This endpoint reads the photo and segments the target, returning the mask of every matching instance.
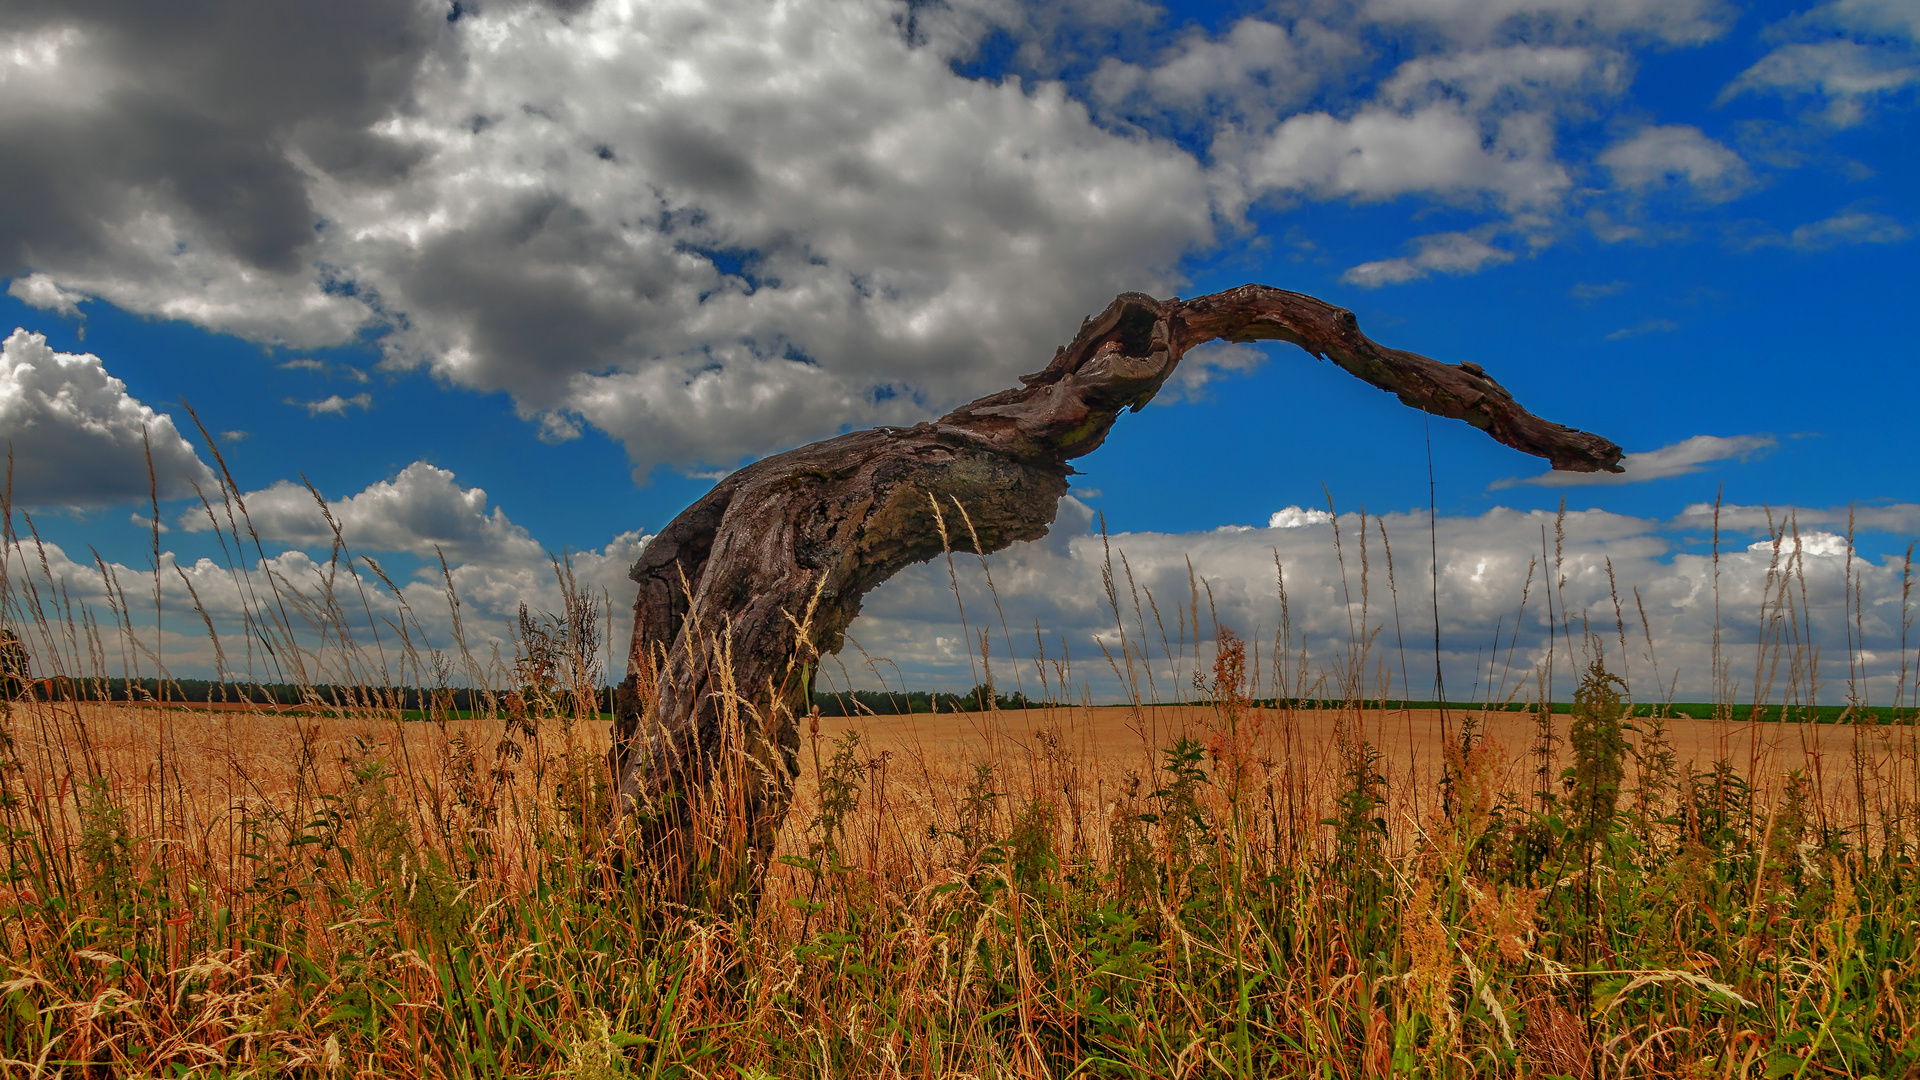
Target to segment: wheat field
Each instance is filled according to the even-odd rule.
[[[325,708],[333,687],[300,686],[304,709],[155,707],[127,701],[19,699],[1,708],[0,1075],[30,1077],[1321,1077],[1920,1077],[1920,728],[1909,710],[1862,709],[1845,724],[1763,722],[1728,699],[1705,721],[1629,699],[1591,634],[1580,643],[1575,699],[1561,712],[1537,699],[1437,711],[1386,707],[1364,644],[1254,685],[1244,644],[1216,627],[1209,656],[1182,640],[1179,662],[1200,670],[1201,701],[1162,706],[1123,686],[1124,704],[901,716],[802,717],[793,809],[749,890],[669,899],[656,888],[610,795],[597,608],[560,569],[567,613],[522,621],[479,714],[401,709],[413,688],[371,686]],[[251,629],[308,671],[457,671],[440,656],[362,656],[342,604],[266,577]],[[102,634],[84,612],[76,625],[10,582],[7,617],[31,642]],[[749,849],[719,787],[691,802],[703,844],[736,858]],[[50,686],[107,687],[77,656]],[[1790,679],[1781,701],[1811,701]]]

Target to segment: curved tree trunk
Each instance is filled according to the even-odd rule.
[[[1290,341],[1427,412],[1467,421],[1507,445],[1573,471],[1620,471],[1621,449],[1606,439],[1535,418],[1475,364],[1450,365],[1378,345],[1362,334],[1352,313],[1301,294],[1251,285],[1183,302],[1123,293],[1020,387],[981,398],[931,423],[850,433],[759,461],[728,476],[651,540],[630,573],[639,586],[627,678],[619,693],[611,758],[619,809],[636,841],[635,855],[668,900],[697,904],[751,901],[791,801],[799,745],[798,718],[809,713],[815,664],[838,650],[864,594],[904,567],[953,550],[989,553],[1046,534],[1072,471],[1066,463],[1099,447],[1122,410],[1140,409],[1155,395],[1188,349],[1213,339]]]

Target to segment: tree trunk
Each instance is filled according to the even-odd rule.
[[[1161,301],[1137,292],[1119,296],[1022,386],[978,399],[931,423],[850,433],[759,461],[728,476],[651,540],[630,573],[639,587],[627,677],[618,694],[612,766],[618,802],[640,863],[667,901],[705,906],[751,902],[792,799],[801,717],[809,715],[816,663],[839,649],[864,594],[901,569],[951,550],[989,553],[1046,534],[1072,470],[1066,463],[1099,447],[1122,409],[1140,409],[1155,395],[1188,349],[1213,339],[1289,341],[1424,411],[1469,422],[1510,447],[1548,459],[1556,469],[1620,472],[1621,449],[1606,439],[1531,416],[1476,364],[1449,365],[1377,345],[1360,332],[1353,314],[1302,294],[1249,285],[1197,299]]]

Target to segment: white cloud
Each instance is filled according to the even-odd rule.
[[[1611,332],[1605,335],[1605,340],[1612,341],[1627,339],[1648,334],[1674,332],[1680,328],[1680,324],[1672,320],[1662,318],[1645,321],[1630,327],[1625,327]]]
[[[1734,80],[1724,93],[1728,96],[1765,90],[1815,91],[1831,96],[1858,96],[1886,91],[1920,80],[1920,68],[1898,64],[1897,55],[1852,41],[1787,44],[1773,51]]]
[[[1015,66],[1051,76],[1064,64],[1080,57],[1076,35],[1116,30],[1142,30],[1153,27],[1168,13],[1152,0],[944,0],[940,3],[915,4],[908,8],[902,21],[907,36],[945,59],[963,61],[977,58],[981,46],[997,33],[1017,43]]]
[[[1551,104],[1576,91],[1584,95],[1612,95],[1624,90],[1628,80],[1625,62],[1617,56],[1589,46],[1553,46],[1513,45],[1420,57],[1403,63],[1380,88],[1377,96],[1381,101],[1405,107],[1445,98],[1461,99],[1472,107],[1536,108],[1543,104]]]
[[[43,274],[31,274],[11,279],[7,291],[9,295],[33,307],[70,317],[77,316],[79,312],[78,304],[92,299],[84,293],[64,288]]]
[[[303,371],[328,378],[341,378],[354,382],[363,384],[370,381],[370,375],[365,371],[351,365],[330,362],[310,357],[287,360],[277,365],[281,370]]]
[[[365,135],[406,153],[406,171],[343,169],[304,144],[289,154],[321,228],[304,225],[311,274],[264,275],[205,242],[192,222],[155,204],[124,217],[112,259],[43,266],[54,280],[126,307],[303,346],[339,342],[381,324],[391,367],[427,366],[456,385],[510,392],[528,419],[558,414],[585,419],[624,441],[638,473],[661,463],[722,465],[852,425],[901,421],[999,386],[1040,365],[1079,318],[1124,290],[1172,291],[1179,257],[1213,238],[1213,206],[1201,166],[1174,144],[1104,133],[1060,86],[962,79],[936,50],[909,48],[890,5],[803,0],[787,6],[686,1],[643,5],[603,3],[563,16],[541,5],[489,7],[461,18],[422,59],[402,106],[375,117]]]
[[[805,2],[773,13],[757,3],[599,6],[561,23],[536,7],[486,16],[466,38],[467,64],[430,73],[422,84],[422,115],[398,128],[429,151],[415,175],[446,195],[399,208],[385,195],[342,186],[321,201],[338,219],[373,225],[357,239],[388,303],[407,309],[416,328],[394,337],[394,362],[422,360],[458,383],[513,391],[528,411],[569,410],[624,440],[640,468],[663,460],[720,464],[852,424],[895,420],[1006,383],[1048,356],[1062,329],[1124,288],[1165,288],[1179,254],[1211,237],[1211,209],[1198,165],[1173,146],[1107,136],[1058,85],[992,84],[958,78],[937,55],[907,48],[884,8]],[[872,388],[896,382],[912,392],[878,400]],[[476,135],[473,117],[494,118]]]
[[[1807,21],[1817,24],[1826,23],[1864,31],[1885,31],[1903,35],[1910,40],[1920,40],[1920,9],[1907,0],[1838,0],[1811,11],[1806,17]]]
[[[1804,39],[1780,45],[1729,83],[1719,97],[1720,104],[1744,94],[1810,95],[1824,100],[1826,107],[1814,115],[1826,124],[1843,128],[1861,124],[1873,102],[1920,83],[1920,9],[1906,0],[1838,0],[1782,21],[1770,29],[1776,35]]]
[[[1368,0],[1363,9],[1368,17],[1385,22],[1415,22],[1429,25],[1459,39],[1478,42],[1506,32],[1532,36],[1565,38],[1592,35],[1650,35],[1672,43],[1697,43],[1718,36],[1730,22],[1728,6],[1715,0],[1477,0]]]
[[[1455,232],[1422,237],[1415,241],[1419,250],[1414,255],[1359,264],[1345,271],[1342,281],[1366,287],[1375,287],[1421,279],[1433,273],[1462,274],[1475,273],[1484,267],[1511,261],[1515,255],[1471,235]]]
[[[1826,122],[1836,127],[1850,127],[1863,120],[1865,100],[1920,83],[1920,66],[1910,52],[1847,40],[1784,44],[1746,70],[1722,91],[1721,102],[1746,93],[1818,94],[1829,102],[1823,115]]]
[[[1743,246],[1749,249],[1770,246],[1779,246],[1805,252],[1822,251],[1844,246],[1863,244],[1900,244],[1912,236],[1912,231],[1900,221],[1887,215],[1851,208],[1827,218],[1797,226],[1789,233],[1766,232],[1747,241]]]
[[[1920,535],[1920,504],[1902,503],[1883,505],[1821,508],[1749,506],[1727,503],[1719,507],[1719,519],[1723,530],[1754,532],[1777,531],[1791,521],[1809,528]],[[1672,522],[1674,527],[1698,530],[1710,529],[1714,519],[1714,506],[1708,503],[1696,503],[1686,507]]]
[[[371,671],[403,683],[426,677],[427,650],[440,649],[454,656],[457,681],[479,681],[502,687],[510,677],[497,663],[513,654],[513,628],[522,602],[535,611],[564,611],[554,563],[539,545],[494,547],[475,563],[449,559],[468,656],[460,657],[451,607],[437,562],[389,588],[364,560],[337,563],[296,548],[246,565],[226,566],[206,557],[182,565],[169,550],[161,553],[159,574],[114,563],[77,562],[56,544],[25,541],[0,550],[18,611],[31,603],[25,582],[33,580],[43,601],[57,595],[98,614],[110,604],[108,574],[116,597],[132,597],[132,643],[122,628],[101,635],[108,674],[119,676],[123,661],[138,673],[153,676],[156,655],[176,677],[208,677],[223,669],[230,677],[268,681],[362,681]],[[570,554],[575,580],[601,617],[603,652],[613,679],[621,675],[626,640],[630,636],[633,587],[625,574],[650,536],[628,531],[601,548]],[[167,633],[155,635],[151,603],[157,583]],[[34,653],[61,645],[38,640],[28,619],[28,648]],[[270,654],[263,650],[257,637],[268,628],[278,644]],[[349,662],[340,647],[343,634],[360,648]],[[220,654],[202,629],[208,621],[221,640]],[[67,612],[46,611],[57,634]],[[396,640],[395,628],[406,626],[405,644]],[[299,647],[287,648],[289,633]]]
[[[1180,257],[1214,236],[1209,182],[1198,162],[1172,143],[1103,132],[1061,85],[964,79],[948,65],[971,34],[1011,21],[1037,33],[1068,19],[1118,25],[1149,10],[1130,3],[1064,5],[1052,16],[1008,4],[967,5],[946,22],[974,27],[938,47],[912,48],[892,3],[684,1],[652,4],[602,3],[567,13],[543,4],[474,6],[452,24],[434,12],[392,11],[306,30],[317,43],[285,42],[290,79],[343,80],[321,93],[275,83],[240,100],[272,130],[222,132],[239,156],[222,175],[257,175],[245,201],[175,183],[86,164],[94,194],[59,241],[33,246],[35,268],[50,284],[136,310],[302,348],[341,343],[378,328],[392,367],[427,366],[456,385],[511,392],[524,417],[596,422],[624,441],[639,473],[661,463],[722,465],[852,425],[915,419],[1039,367],[1077,320],[1123,290],[1173,291]],[[76,29],[89,47],[48,54],[59,79],[93,78],[74,58],[105,50],[116,77],[138,88],[225,61],[209,42],[121,43],[114,29]],[[225,118],[237,99],[229,84],[199,104]],[[103,133],[145,122],[86,113]],[[344,35],[356,46],[321,57],[320,43]],[[1,127],[27,148],[56,145]]]
[[[1815,557],[1845,557],[1854,553],[1852,546],[1843,535],[1816,530],[1811,530],[1779,538],[1756,541],[1748,545],[1747,551],[1770,553],[1778,546],[1787,550],[1793,550],[1796,544],[1801,555]]]
[[[1319,198],[1349,198],[1371,202],[1419,192],[1464,199],[1490,195],[1506,209],[1554,205],[1571,183],[1563,166],[1552,160],[1552,128],[1537,114],[1515,113],[1490,122],[1491,132],[1456,103],[1438,102],[1405,112],[1370,106],[1345,121],[1325,112],[1297,114],[1286,119],[1249,155],[1245,168],[1250,193],[1288,192]]]
[[[1037,623],[1049,657],[1071,656],[1076,679],[1091,683],[1095,700],[1112,700],[1122,691],[1100,649],[1122,656],[1121,627],[1141,667],[1140,694],[1165,700],[1188,696],[1191,675],[1211,662],[1212,617],[1259,644],[1267,679],[1281,612],[1275,562],[1284,568],[1294,648],[1307,648],[1311,678],[1338,665],[1358,637],[1378,632],[1364,676],[1373,694],[1383,661],[1393,696],[1402,692],[1400,636],[1414,696],[1424,696],[1432,679],[1432,607],[1426,515],[1414,512],[1369,519],[1341,514],[1339,551],[1330,528],[1124,534],[1074,537],[1068,546],[1017,545],[992,560],[993,584],[1009,626],[1015,664],[996,621],[990,640],[996,682],[1038,693],[1031,628]],[[1556,515],[1496,508],[1476,517],[1441,518],[1434,529],[1443,653],[1449,692],[1461,698],[1495,696],[1526,686],[1548,652],[1547,592],[1552,589],[1556,633],[1565,617],[1577,642],[1584,626],[1599,634],[1612,670],[1628,674],[1641,701],[1657,699],[1639,614],[1644,603],[1663,686],[1676,677],[1679,700],[1702,700],[1711,693],[1716,573],[1709,555],[1688,550],[1659,522],[1594,510]],[[849,633],[871,655],[897,663],[904,676],[881,664],[888,683],[963,688],[976,681],[943,566],[910,568],[873,593]],[[1743,695],[1749,694],[1762,602],[1778,601],[1781,572],[1769,542],[1751,547],[1745,540],[1723,544],[1717,572],[1723,646]],[[1897,558],[1878,562],[1857,555],[1853,564],[1871,661],[1865,690],[1877,704],[1889,700],[1899,667],[1900,567]],[[1795,574],[1804,576],[1812,638],[1832,665],[1847,640],[1843,540],[1803,527]],[[957,563],[966,610],[994,610],[981,574],[967,560]],[[1557,697],[1570,696],[1574,660],[1559,644]],[[875,684],[851,647],[842,658],[859,685]],[[1103,569],[1110,548],[1119,619],[1104,594]],[[1616,588],[1627,649],[1622,656],[1615,621]],[[1392,544],[1392,566],[1379,542],[1382,525]],[[1196,636],[1189,613],[1196,602],[1201,628]],[[1556,527],[1565,530],[1555,571]]]
[[[1207,385],[1224,376],[1249,374],[1265,364],[1268,354],[1262,347],[1241,343],[1214,342],[1190,350],[1183,356],[1171,382],[1154,400],[1155,404],[1204,399]]]
[[[996,682],[1038,695],[1031,627],[1053,659],[1071,656],[1075,698],[1084,682],[1096,701],[1114,700],[1123,690],[1102,653],[1134,652],[1143,697],[1181,699],[1211,658],[1214,617],[1258,645],[1267,680],[1282,614],[1276,575],[1284,572],[1293,651],[1305,649],[1310,683],[1352,659],[1358,639],[1376,642],[1364,663],[1369,692],[1422,694],[1430,676],[1434,577],[1438,577],[1441,651],[1450,693],[1460,698],[1499,697],[1530,684],[1552,636],[1560,636],[1555,696],[1568,697],[1574,664],[1562,631],[1590,628],[1643,702],[1658,698],[1642,635],[1651,632],[1661,687],[1674,683],[1681,700],[1701,700],[1711,692],[1715,607],[1722,644],[1745,696],[1766,613],[1790,573],[1796,615],[1836,670],[1856,612],[1845,602],[1850,555],[1870,701],[1887,702],[1900,667],[1901,567],[1898,557],[1877,560],[1845,542],[1850,514],[1858,531],[1920,532],[1920,505],[1849,509],[1723,506],[1718,566],[1697,541],[1710,524],[1711,507],[1694,505],[1667,523],[1594,510],[1556,514],[1502,509],[1432,523],[1423,512],[1339,517],[1339,548],[1324,512],[1287,507],[1292,526],[1193,533],[1090,534],[1086,507],[1069,499],[1052,536],[1005,550],[990,561],[1000,610],[989,624]],[[276,676],[240,620],[282,590],[317,598],[333,573],[335,595],[353,595],[355,570],[296,549],[233,571],[205,558],[184,566],[163,552],[159,582],[172,631],[156,644],[149,619],[134,611],[140,638],[182,676],[212,669],[210,644],[179,627],[193,625],[187,582],[225,640],[227,669]],[[964,688],[977,681],[943,562],[910,568],[871,594],[849,635],[870,654],[893,686]],[[495,645],[510,656],[509,627],[523,601],[539,611],[560,609],[552,565],[536,543],[476,547],[474,561],[452,560],[467,640],[483,677]],[[393,649],[389,622],[406,616],[417,649],[452,647],[452,621],[436,564],[392,593],[368,575],[366,604]],[[649,537],[630,532],[572,558],[577,578],[612,608],[607,635],[617,672],[633,587],[624,574]],[[103,607],[108,590],[98,567],[28,543],[3,552],[13,588],[46,565],[76,603]],[[995,610],[975,560],[954,562],[969,612]],[[418,465],[413,477],[462,497],[454,515],[472,525],[485,503]],[[109,563],[119,593],[152,596],[153,573]],[[840,657],[857,683],[874,685],[857,647]],[[372,634],[358,624],[348,628],[369,647]],[[1117,588],[1118,619],[1102,579]],[[289,603],[290,610],[323,610],[325,605]],[[323,656],[310,677],[328,678]]]
[[[125,384],[107,373],[99,356],[55,352],[41,335],[17,328],[0,346],[0,437],[10,445],[13,457],[13,501],[20,505],[89,505],[147,498],[150,494],[148,450],[160,499],[190,496],[193,482],[211,491],[214,477],[191,443],[182,437],[170,416],[153,410],[128,394]]]
[[[311,416],[330,415],[344,415],[351,409],[369,409],[373,403],[370,393],[362,392],[349,398],[334,394],[322,399],[310,401],[299,401],[290,399],[286,402],[304,408]]]
[[[1531,477],[1503,479],[1490,486],[1496,490],[1523,484],[1554,487],[1628,484],[1694,474],[1713,462],[1737,459],[1742,461],[1773,448],[1778,444],[1772,435],[1746,435],[1731,437],[1700,435],[1651,451],[1626,454],[1622,461],[1623,473],[1576,473],[1555,471]]]
[[[1301,20],[1290,28],[1262,19],[1244,18],[1216,38],[1197,32],[1186,35],[1149,67],[1110,57],[1103,61],[1088,81],[1092,98],[1105,107],[1167,109],[1199,115],[1222,111],[1259,122],[1263,126],[1283,109],[1307,99],[1332,74],[1363,55],[1358,42],[1315,21]]]
[[[1849,212],[1796,227],[1788,238],[1791,246],[1801,250],[1823,250],[1841,245],[1866,243],[1886,244],[1903,242],[1911,236],[1911,231],[1899,221],[1885,215],[1860,212]]]
[[[1734,152],[1691,125],[1649,126],[1602,152],[1597,161],[1611,172],[1617,185],[1627,189],[1642,192],[1684,180],[1698,195],[1711,199],[1731,198],[1749,185],[1751,179],[1743,160]]]
[[[191,27],[76,12],[0,59],[0,148],[23,178],[0,219],[17,295],[69,312],[82,297],[301,349],[377,337],[389,369],[427,367],[452,385],[507,393],[543,439],[567,440],[592,425],[623,441],[638,474],[663,464],[702,472],[851,426],[916,420],[1040,365],[1075,323],[1121,290],[1175,291],[1184,257],[1243,226],[1250,201],[1418,199],[1507,219],[1419,240],[1413,254],[1356,266],[1348,280],[1369,284],[1485,268],[1552,241],[1584,163],[1560,160],[1556,130],[1619,95],[1630,79],[1629,44],[1704,40],[1725,22],[1711,0],[1382,0],[1290,18],[1270,13],[1101,63],[1116,42],[1138,44],[1164,12],[1140,0],[955,0],[942,4],[833,0],[607,0],[592,5],[472,4],[456,19],[422,5],[378,5],[257,24],[237,17]],[[1611,150],[1620,183],[1643,192],[1675,178],[1714,198],[1745,183],[1737,157],[1707,138],[1650,145]],[[969,79],[954,69],[992,39],[1015,44],[1011,74]],[[1381,23],[1404,61],[1383,82],[1369,66]],[[333,394],[305,406],[338,413],[371,399]],[[171,111],[159,119],[131,103],[159,101]]]
[[[359,551],[406,552],[433,559],[437,547],[450,561],[494,566],[544,563],[545,551],[524,528],[511,522],[499,507],[488,510],[486,492],[480,488],[464,488],[455,483],[454,472],[416,461],[391,480],[378,481],[357,494],[326,503],[347,545]],[[334,537],[309,489],[285,480],[241,497],[249,522],[264,537],[294,545],[330,545]],[[199,507],[182,514],[179,524],[190,533],[214,528]]]
[[[1279,529],[1297,528],[1332,523],[1332,512],[1291,505],[1272,514],[1268,524],[1268,528]]]

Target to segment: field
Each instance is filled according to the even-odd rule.
[[[0,1033],[11,1075],[826,1076],[1913,1075],[1920,980],[1912,857],[1920,790],[1913,728],[1635,720],[1609,762],[1556,715],[1545,785],[1533,714],[1449,715],[1479,728],[1442,801],[1440,716],[1426,711],[1239,709],[1222,705],[827,719],[803,747],[799,797],[757,910],[728,917],[664,910],[607,870],[602,722],[289,717],[64,704],[15,706],[7,722],[10,895],[1,908],[10,972]]]
[[[958,1077],[1439,1076],[1920,1077],[1920,744],[1904,659],[1894,708],[1815,703],[1818,653],[1798,629],[1762,644],[1761,662],[1784,674],[1768,701],[1836,723],[1787,723],[1726,697],[1703,720],[1630,699],[1603,661],[1610,647],[1564,607],[1546,665],[1578,657],[1576,672],[1519,672],[1500,684],[1537,688],[1497,709],[1386,709],[1371,629],[1331,660],[1312,658],[1283,625],[1259,686],[1245,644],[1217,626],[1204,651],[1186,632],[1203,624],[1197,592],[1166,661],[1195,675],[1200,704],[1157,706],[1123,685],[1129,704],[897,716],[803,717],[793,804],[771,860],[741,880],[704,872],[681,894],[656,889],[609,792],[602,599],[581,594],[561,565],[562,616],[522,614],[508,655],[483,664],[465,645],[448,574],[455,643],[448,652],[405,609],[361,636],[335,589],[373,586],[331,570],[314,593],[236,563],[250,597],[244,629],[299,679],[246,690],[304,707],[160,708],[107,701],[103,656],[140,654],[133,617],[117,607],[109,625],[32,575],[7,581],[6,616],[47,668],[0,710],[0,1075],[11,1077]],[[734,808],[748,757],[723,750],[691,813],[712,866],[738,865],[749,843]],[[1768,585],[1774,627],[1797,627],[1791,568]],[[1035,672],[1050,699],[1084,685],[1063,665]],[[1150,670],[1148,655],[1125,643],[1111,670]],[[1570,708],[1543,707],[1538,689],[1573,683]],[[764,718],[741,698],[733,737]]]

